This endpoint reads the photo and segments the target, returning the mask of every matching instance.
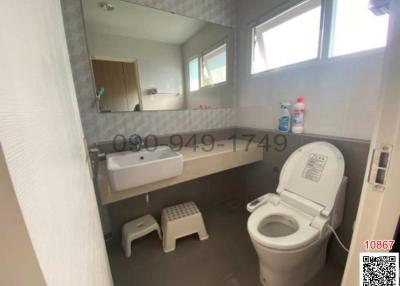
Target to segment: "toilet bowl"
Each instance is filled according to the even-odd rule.
[[[248,210],[252,212],[248,220],[247,226],[250,237],[259,258],[261,284],[265,286],[301,286],[311,279],[323,266],[325,262],[327,243],[330,236],[328,225],[335,229],[341,224],[344,204],[344,199],[347,179],[344,175],[344,159],[340,151],[332,144],[325,142],[315,142],[303,146],[295,151],[287,160],[282,169],[276,193],[269,193],[249,203]]]

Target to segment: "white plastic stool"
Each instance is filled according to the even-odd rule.
[[[153,231],[157,231],[159,238],[162,239],[159,225],[155,219],[150,215],[146,215],[144,216],[124,224],[122,230],[122,244],[126,257],[131,257],[131,245],[132,241],[138,238],[145,236]]]
[[[208,238],[208,234],[205,227],[202,215],[194,202],[189,202],[169,207],[162,210],[162,214],[161,221],[163,233],[163,248],[164,252],[169,252],[175,250],[176,240],[177,239],[194,233],[198,233],[199,239],[204,240]]]

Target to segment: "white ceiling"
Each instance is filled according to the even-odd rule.
[[[116,8],[112,11],[104,11],[98,4],[104,0],[83,0],[83,7],[86,24],[89,31],[100,32],[150,40],[174,44],[182,44],[205,26],[207,22],[170,13],[118,0],[110,0],[106,2],[111,3]]]

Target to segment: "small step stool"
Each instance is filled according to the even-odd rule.
[[[131,256],[131,244],[133,240],[137,239],[146,235],[153,231],[157,231],[159,238],[162,239],[159,225],[155,219],[150,215],[146,215],[144,216],[124,224],[122,230],[122,246],[124,250],[126,258]]]
[[[198,233],[199,239],[202,240],[208,239],[208,234],[205,227],[202,215],[194,202],[188,202],[166,208],[162,210],[161,222],[163,234],[163,248],[164,252],[170,252],[175,250],[176,243],[176,239],[193,234],[194,233]]]

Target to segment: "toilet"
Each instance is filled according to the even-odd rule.
[[[250,202],[247,207],[251,214],[248,220],[247,226],[250,237],[259,259],[261,285],[268,286],[301,286],[310,280],[324,265],[328,240],[331,234],[330,226],[333,230],[339,227],[342,221],[345,194],[347,179],[344,175],[345,162],[342,153],[332,144],[325,142],[314,142],[301,147],[291,154],[282,168],[276,193],[269,193]]]

